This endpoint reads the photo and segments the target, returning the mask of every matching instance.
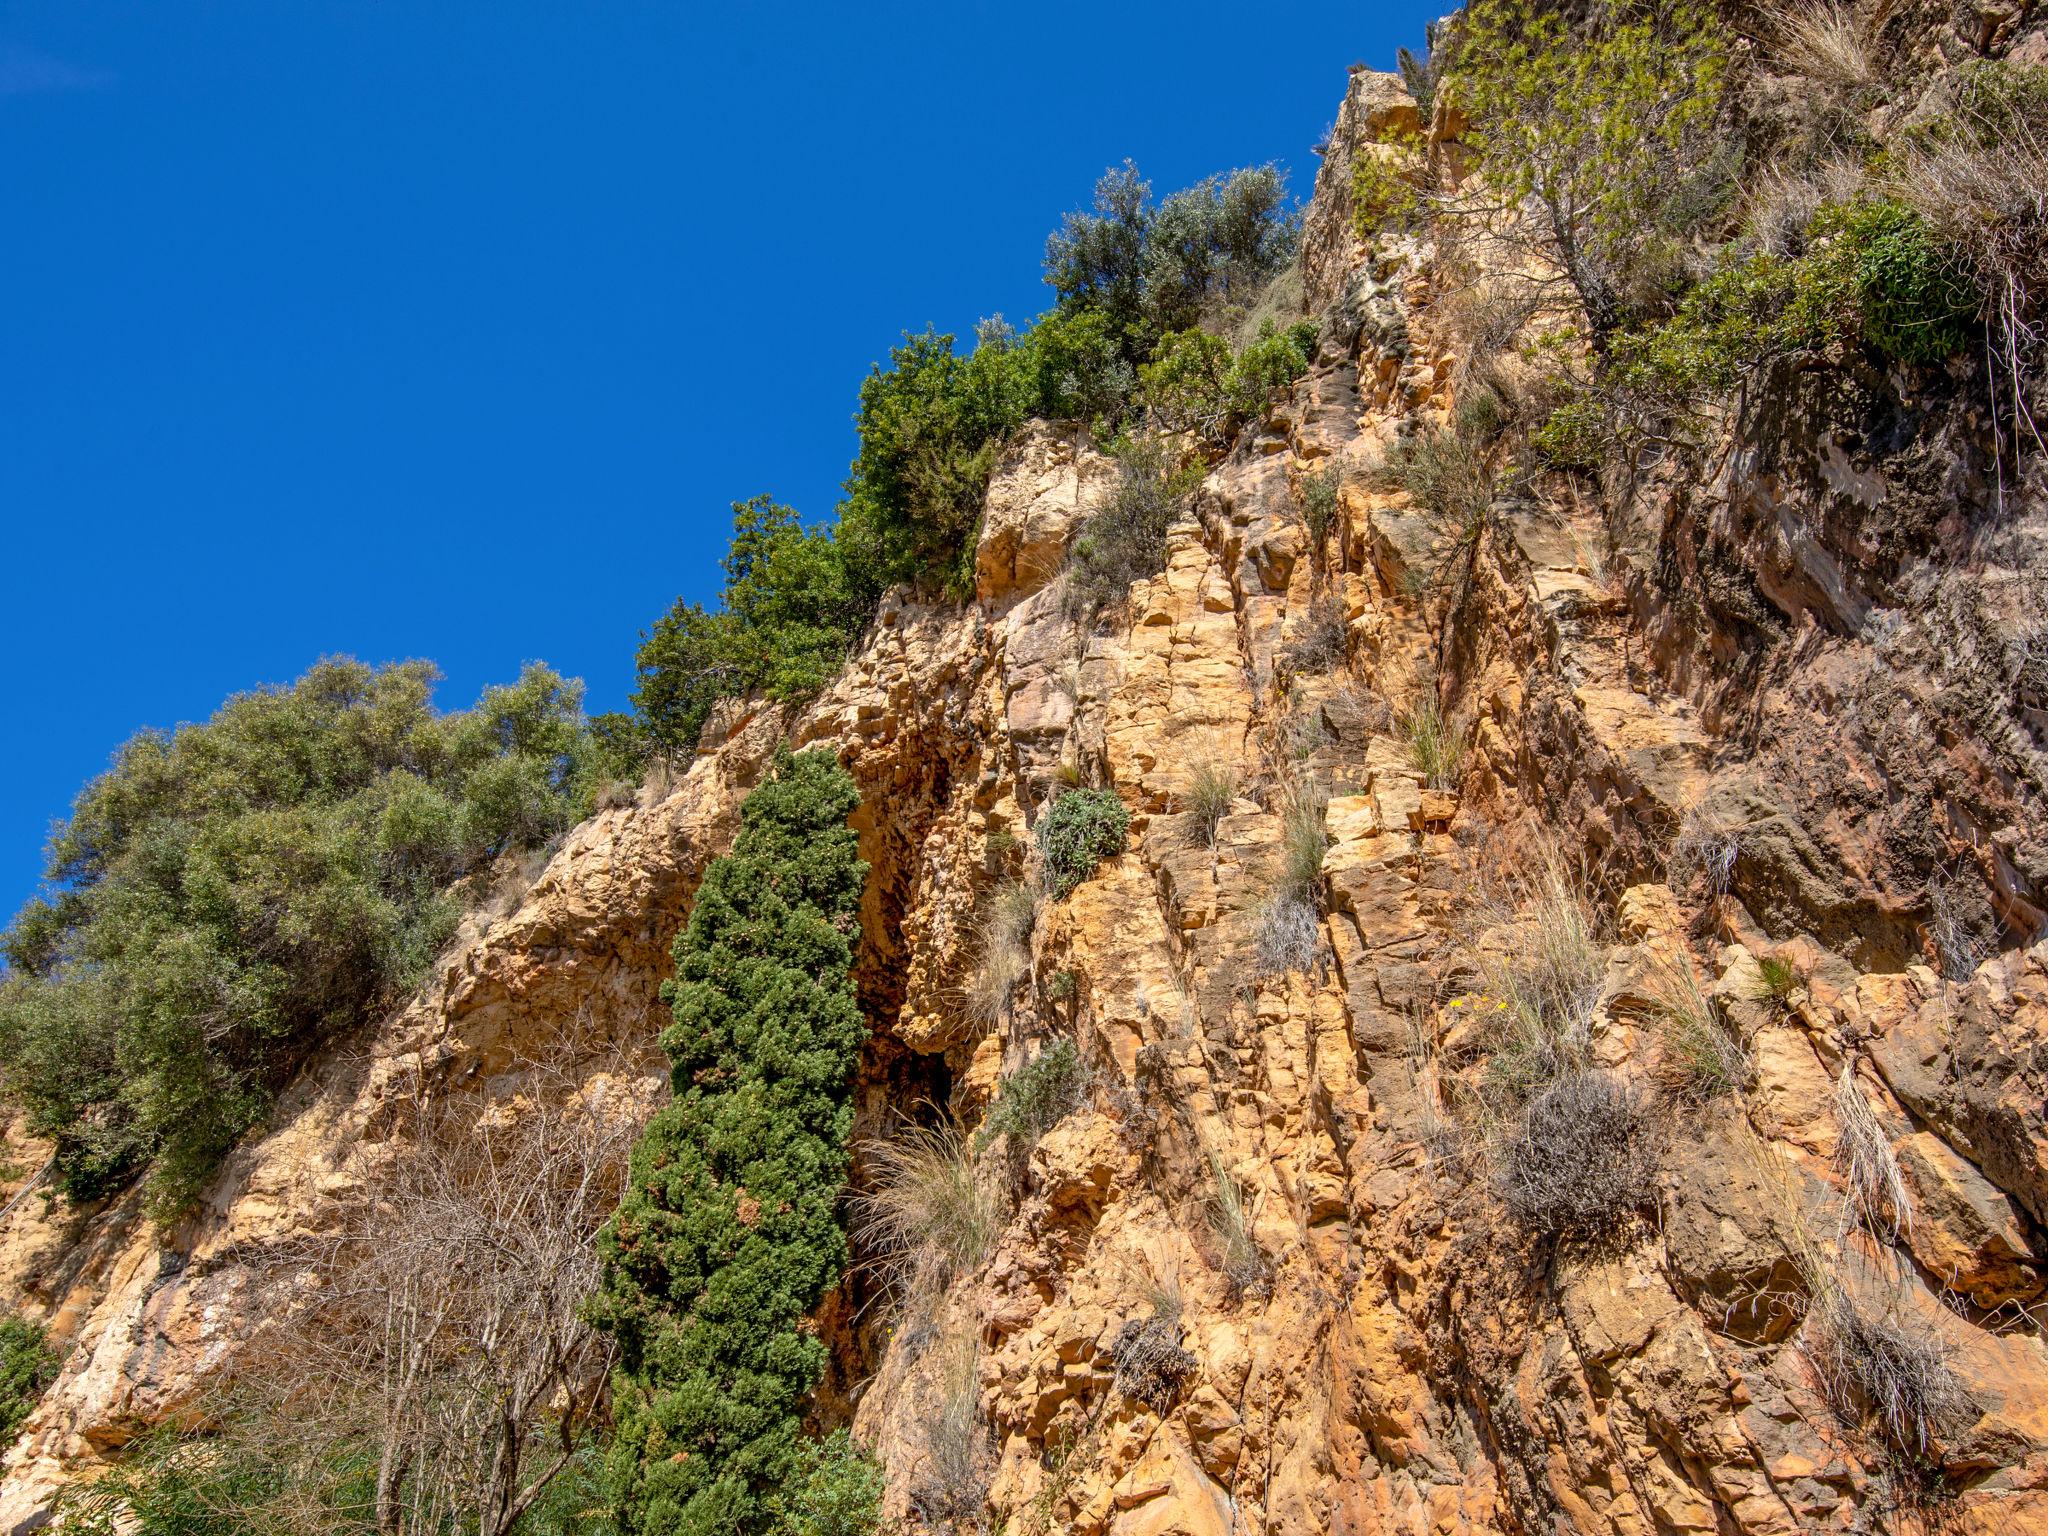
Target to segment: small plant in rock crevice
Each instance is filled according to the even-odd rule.
[[[1611,1236],[1638,1212],[1655,1204],[1658,1161],[1657,1133],[1652,1107],[1639,1093],[1605,1071],[1569,1071],[1535,1093],[1500,1150],[1499,1193],[1512,1215],[1529,1230],[1558,1238],[1591,1241]]]
[[[1004,1079],[977,1135],[977,1146],[985,1146],[999,1136],[1007,1137],[1014,1148],[1028,1152],[1047,1132],[1086,1102],[1089,1075],[1073,1040],[1061,1039],[1047,1046],[1033,1060]]]
[[[1190,776],[1188,785],[1179,798],[1179,807],[1187,819],[1185,825],[1189,840],[1213,847],[1221,821],[1234,803],[1239,785],[1239,776],[1233,768],[1214,762],[1203,762],[1196,765]]]
[[[1443,708],[1431,690],[1409,711],[1401,716],[1400,723],[1408,743],[1411,761],[1423,775],[1425,784],[1435,790],[1456,790],[1461,782],[1467,747],[1466,732]]]
[[[1036,836],[1046,872],[1048,890],[1054,899],[1064,898],[1093,874],[1101,860],[1123,852],[1129,828],[1129,814],[1113,790],[1070,789],[1062,793],[1044,814]]]

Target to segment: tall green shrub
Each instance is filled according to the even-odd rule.
[[[5,1449],[52,1380],[61,1357],[49,1346],[45,1328],[15,1316],[0,1320],[0,1451]]]
[[[85,789],[51,842],[47,895],[28,905],[1,939],[13,972],[0,987],[0,1073],[37,1133],[54,1139],[58,1186],[80,1200],[111,1191],[147,1161],[151,1204],[161,1217],[182,1211],[231,1145],[263,1115],[274,1089],[316,1043],[392,1004],[419,980],[460,914],[455,883],[506,853],[540,847],[586,815],[610,768],[581,721],[581,686],[535,665],[514,686],[488,689],[474,710],[442,715],[432,709],[433,668],[417,662],[376,669],[346,659],[323,661],[292,686],[236,695],[206,724],[142,733],[121,748],[111,769]]]
[[[852,1074],[866,1031],[850,976],[865,867],[846,819],[859,801],[853,782],[827,752],[781,753],[770,778],[748,796],[735,849],[708,869],[686,928],[675,944],[676,976],[664,989],[674,1017],[661,1042],[672,1063],[673,1101],[652,1120],[634,1153],[629,1190],[601,1242],[606,1278],[591,1304],[592,1321],[616,1337],[622,1357],[613,1392],[617,1428],[609,1467],[624,1530],[680,1536],[766,1529],[777,1492],[809,1468],[801,1418],[827,1352],[804,1322],[844,1269],[847,1249],[837,1207],[848,1169]]]

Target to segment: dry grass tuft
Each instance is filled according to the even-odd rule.
[[[1213,762],[1202,762],[1193,769],[1187,788],[1180,797],[1181,810],[1187,818],[1184,828],[1189,839],[1213,847],[1221,821],[1228,813],[1237,795],[1240,777],[1234,768]]]
[[[1449,716],[1431,690],[1414,709],[1401,716],[1400,724],[1408,743],[1411,760],[1424,777],[1428,788],[1443,791],[1458,789],[1461,780],[1467,744],[1464,728]]]
[[[1881,82],[1882,77],[1873,54],[1876,28],[1839,0],[1826,0],[1817,6],[1778,5],[1767,9],[1764,16],[1776,35],[1775,52],[1779,61],[1791,72],[1826,87],[1852,92]]]
[[[1835,1160],[1844,1182],[1844,1230],[1859,1224],[1879,1243],[1895,1243],[1903,1231],[1910,1230],[1910,1198],[1890,1140],[1856,1082],[1854,1058],[1845,1063],[1836,1088],[1833,1105],[1840,1132]]]
[[[909,1501],[913,1511],[930,1528],[960,1531],[981,1529],[993,1464],[988,1434],[980,1413],[976,1348],[971,1336],[951,1341],[941,1362],[935,1400],[921,1421],[925,1440],[913,1464]]]
[[[1715,1002],[1701,986],[1689,956],[1661,963],[1650,980],[1651,1009],[1658,1025],[1658,1075],[1672,1096],[1699,1102],[1747,1087],[1754,1068],[1745,1046],[1730,1032]]]
[[[865,1235],[906,1281],[925,1268],[955,1273],[971,1270],[984,1255],[997,1230],[997,1217],[993,1202],[980,1188],[970,1144],[956,1127],[911,1127],[895,1140],[870,1144],[865,1150],[870,1188],[854,1196],[854,1206],[865,1222]]]
[[[1030,888],[1014,880],[1000,887],[990,898],[979,926],[978,951],[966,990],[966,1006],[971,1019],[984,1028],[994,1027],[1005,1017],[1016,988],[1028,978],[1031,969],[1030,936],[1035,920],[1035,900]]]
[[[1234,1298],[1263,1294],[1269,1278],[1265,1257],[1252,1235],[1251,1214],[1244,1189],[1224,1166],[1219,1156],[1210,1154],[1211,1186],[1205,1201],[1208,1227],[1219,1245],[1222,1271]]]
[[[1951,1364],[1945,1343],[1934,1329],[1899,1316],[1894,1307],[1878,1312],[1857,1302],[1840,1284],[1829,1281],[1818,1291],[1809,1310],[1802,1343],[1831,1407],[1851,1428],[1876,1431],[1890,1448],[1911,1459],[1925,1458],[1938,1439],[1968,1408],[1967,1398]]]

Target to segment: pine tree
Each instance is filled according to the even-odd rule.
[[[710,865],[675,953],[676,977],[663,988],[674,1017],[661,1042],[673,1065],[674,1100],[653,1119],[634,1151],[629,1189],[602,1242],[606,1273],[591,1314],[620,1344],[610,1475],[623,1530],[667,1536],[766,1531],[775,1520],[775,1492],[815,1460],[802,1434],[801,1409],[822,1373],[827,1349],[804,1322],[843,1271],[848,1253],[837,1207],[848,1169],[852,1073],[867,1033],[850,975],[866,868],[846,819],[859,801],[853,781],[828,753],[782,751],[770,778],[748,795],[734,851]]]

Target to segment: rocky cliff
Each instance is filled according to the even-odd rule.
[[[1426,236],[1361,245],[1349,214],[1350,164],[1402,129],[1433,132],[1395,77],[1354,71],[1306,223],[1303,282],[1323,337],[1312,372],[1213,468],[1170,533],[1168,565],[1105,624],[1070,618],[1058,574],[1068,545],[1116,474],[1083,431],[1036,426],[1011,445],[991,484],[971,605],[888,601],[846,674],[809,707],[730,710],[692,763],[579,828],[526,890],[471,918],[422,996],[305,1075],[184,1226],[158,1233],[131,1201],[77,1215],[18,1198],[0,1219],[0,1272],[70,1352],[8,1460],[0,1530],[35,1529],[55,1492],[150,1424],[190,1410],[292,1304],[292,1247],[409,1154],[392,1102],[415,1082],[517,1110],[527,1052],[566,1040],[591,1080],[652,1098],[666,949],[778,740],[831,747],[859,781],[867,889],[859,979],[876,1035],[862,1073],[859,1142],[943,1111],[974,1127],[1006,1077],[1068,1039],[1086,1072],[1074,1106],[1029,1147],[997,1138],[978,1163],[999,1228],[978,1257],[905,1279],[871,1262],[827,1313],[838,1365],[820,1404],[879,1451],[902,1519],[1088,1533],[1854,1531],[1924,1520],[1983,1534],[2048,1529],[2048,1349],[2036,1321],[2048,1259],[2048,684],[2042,640],[2048,511],[2037,496],[1991,498],[1967,402],[1907,375],[1778,375],[1717,425],[1700,474],[1521,483],[1458,545],[1374,470],[1391,446],[1447,419],[1471,384],[1469,268],[1443,264]],[[1626,1145],[1553,1132],[1604,1175],[1642,1174],[1613,1221],[1544,1223],[1527,1187],[1541,1117],[1499,1122],[1504,1016],[1561,922],[1580,957],[1579,1078],[1630,1106]],[[1023,974],[993,1010],[967,1007],[993,892],[1038,872],[1031,834],[1052,797],[1077,782],[1113,788],[1132,815],[1128,848],[1065,898],[1036,900]],[[1306,813],[1326,843],[1312,935],[1275,947],[1275,866]],[[1463,771],[1434,774],[1410,738],[1433,704],[1464,729]],[[1687,1029],[1711,1028],[1717,1081],[1702,1086]],[[1213,814],[1193,808],[1197,779],[1226,786]]]

